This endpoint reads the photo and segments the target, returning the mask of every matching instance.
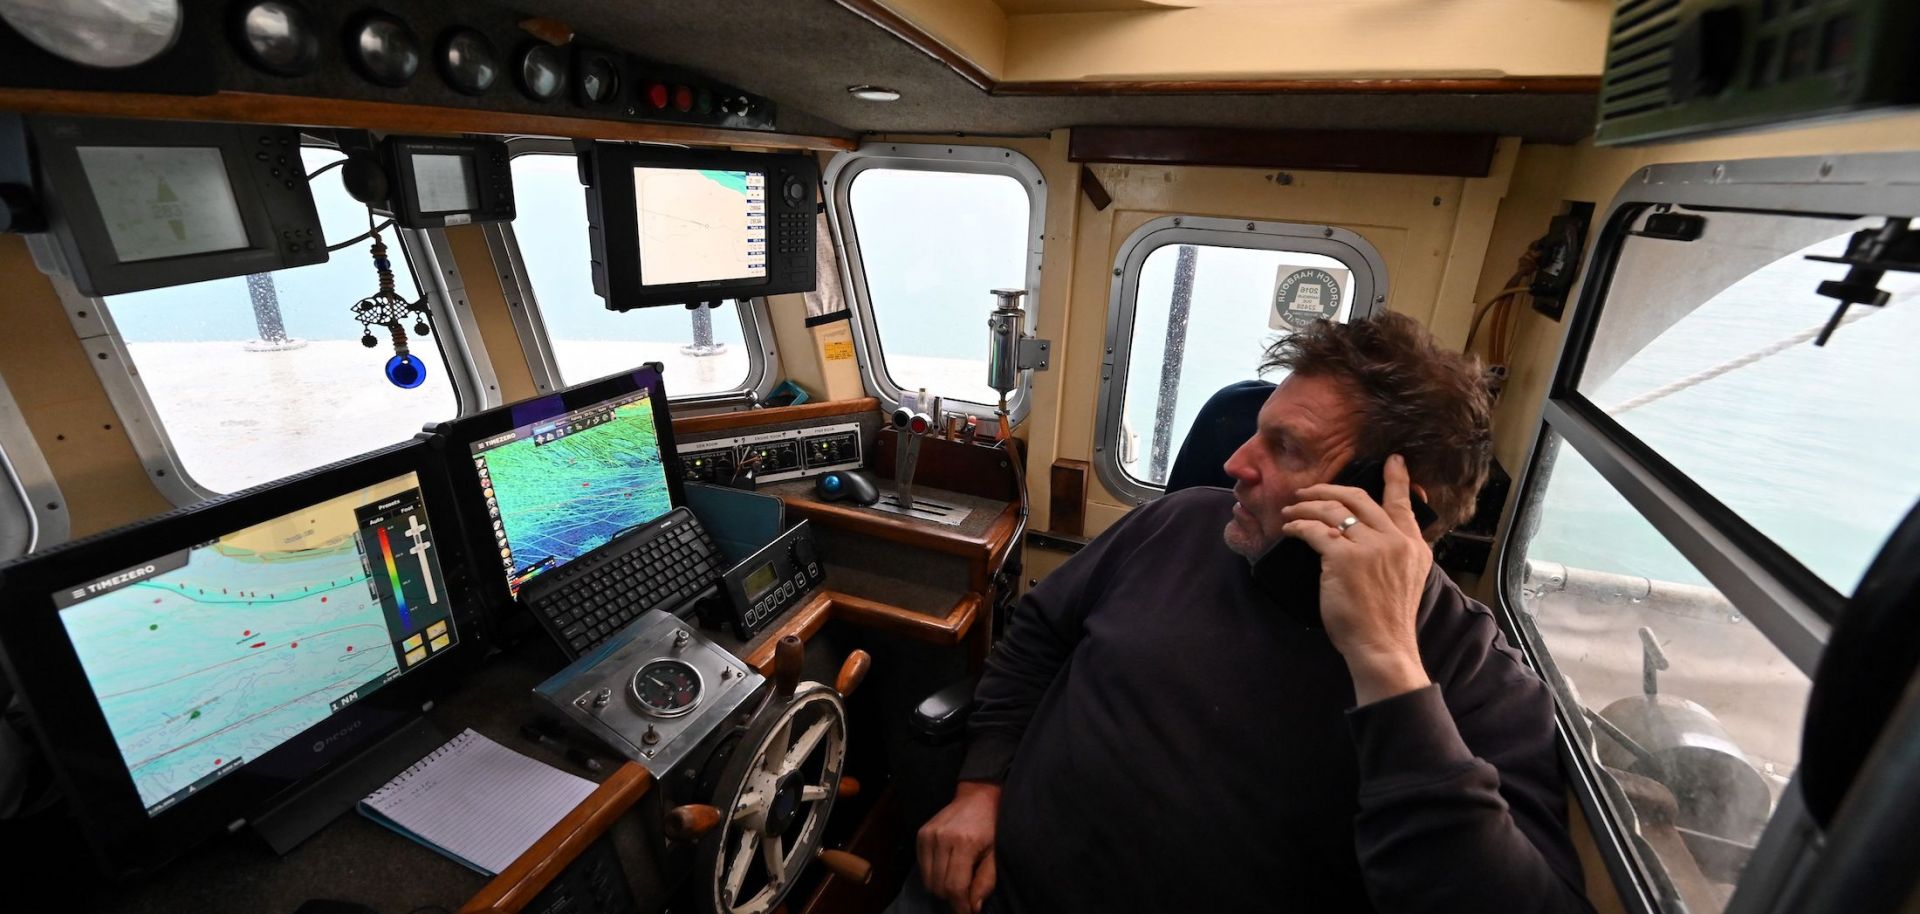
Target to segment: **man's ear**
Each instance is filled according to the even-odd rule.
[[[1427,495],[1423,487],[1417,484],[1410,484],[1411,492],[1423,502],[1428,501]]]

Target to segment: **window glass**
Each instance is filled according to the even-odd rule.
[[[987,404],[997,403],[998,394],[987,385],[987,317],[996,305],[992,289],[1025,287],[1031,202],[1021,181],[1007,175],[925,171],[874,167],[857,173],[848,195],[874,323],[881,343],[880,366],[901,390],[925,389],[948,398]]]
[[[1652,881],[1694,914],[1720,912],[1796,764],[1809,681],[1763,634],[1716,590],[1575,451],[1550,440],[1542,471],[1547,477],[1534,532],[1525,542],[1520,605],[1530,640],[1550,654],[1564,707],[1581,710],[1592,727],[1584,748],[1618,790],[1608,791],[1615,815],[1637,831],[1641,861],[1658,877]]]
[[[1345,322],[1351,313],[1353,289],[1347,265],[1331,257],[1307,253],[1210,245],[1170,244],[1154,249],[1141,264],[1131,334],[1131,351],[1126,374],[1120,448],[1121,466],[1129,476],[1148,485],[1162,486],[1199,409],[1212,394],[1231,383],[1255,378],[1265,347],[1291,328],[1275,309],[1276,291],[1283,278],[1301,276],[1287,286],[1302,315],[1317,301],[1331,318]],[[1337,292],[1323,288],[1328,277],[1339,287]]]
[[[707,314],[708,339],[697,339],[696,323],[702,318],[682,307],[641,308],[623,313],[608,310],[592,286],[589,237],[584,190],[579,181],[574,155],[524,154],[512,159],[517,215],[512,227],[563,384],[572,385],[630,369],[650,360],[665,364],[665,384],[670,397],[720,393],[744,388],[752,355],[745,346],[740,310],[730,301]]]
[[[1807,260],[1808,255],[1841,255],[1852,231],[1882,223],[1719,211],[1705,214],[1705,235],[1692,243],[1628,236],[1578,385],[1582,394],[1842,593],[1850,593],[1884,540],[1920,494],[1920,411],[1910,407],[1920,401],[1920,275],[1889,271],[1879,285],[1893,298],[1886,307],[1856,306],[1824,348],[1811,342],[1837,303],[1815,292],[1819,282],[1844,278],[1846,265]]]
[[[410,350],[425,363],[427,376],[419,388],[401,389],[388,382],[383,368],[393,354],[390,338],[381,332],[372,348],[361,345],[362,327],[352,316],[351,306],[379,289],[368,240],[332,253],[328,263],[107,297],[105,304],[182,468],[200,487],[226,493],[363,453],[413,436],[426,423],[456,416],[457,398],[435,338],[409,335]],[[325,236],[335,244],[368,230],[367,209],[347,195],[335,169],[314,179],[313,192]],[[396,293],[411,301],[418,295],[395,229],[381,231],[396,280]],[[309,173],[342,158],[335,149],[303,149],[304,163]]]

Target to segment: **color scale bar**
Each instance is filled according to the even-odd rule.
[[[412,631],[406,600],[397,569],[394,552],[391,548],[388,534],[385,526],[380,526],[376,531],[400,618],[402,631]]]

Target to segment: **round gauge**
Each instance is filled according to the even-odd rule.
[[[586,59],[579,75],[581,93],[586,100],[594,104],[609,104],[616,98],[619,86],[619,73],[611,60],[601,56],[593,56]]]
[[[287,0],[260,0],[242,7],[236,22],[235,37],[242,52],[256,67],[277,75],[300,76],[312,70],[319,57],[319,38],[304,7]]]
[[[439,63],[442,74],[450,86],[460,92],[470,95],[481,95],[488,91],[497,80],[500,70],[499,58],[493,45],[485,35],[471,28],[455,28],[441,40]]]
[[[698,671],[684,661],[663,658],[647,662],[634,674],[630,686],[631,693],[644,712],[659,717],[676,717],[687,713],[695,708],[701,699],[702,680]]]
[[[180,35],[184,14],[181,0],[0,0],[0,19],[42,49],[72,63],[101,68],[126,68],[147,63],[170,49]]]
[[[390,14],[375,12],[362,17],[347,33],[347,47],[349,60],[370,81],[389,87],[402,87],[409,83],[418,70],[422,57],[418,39],[406,24]]]
[[[517,71],[521,88],[528,97],[537,101],[549,101],[558,96],[565,87],[567,68],[564,51],[554,46],[536,42],[527,46],[520,54]]]

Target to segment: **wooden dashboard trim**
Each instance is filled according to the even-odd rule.
[[[569,138],[824,151],[852,150],[858,144],[852,139],[671,124],[641,123],[538,114],[500,112],[387,102],[225,91],[202,97],[58,90],[0,89],[0,111],[37,114],[161,119],[368,129],[417,133],[465,133],[548,136]]]
[[[766,426],[782,423],[875,412],[880,409],[880,400],[870,397],[809,403],[792,406],[757,409],[680,418],[676,417],[673,421],[675,439],[718,432]]]
[[[518,914],[622,816],[649,790],[654,780],[645,768],[628,760],[529,849],[460,908],[461,914]]]
[[[831,618],[938,645],[959,645],[972,627],[984,602],[979,593],[969,592],[961,596],[944,616],[935,616],[823,588],[780,624],[775,637],[769,637],[745,658],[745,662],[764,675],[771,675],[776,644],[785,634],[794,634],[807,641]]]

